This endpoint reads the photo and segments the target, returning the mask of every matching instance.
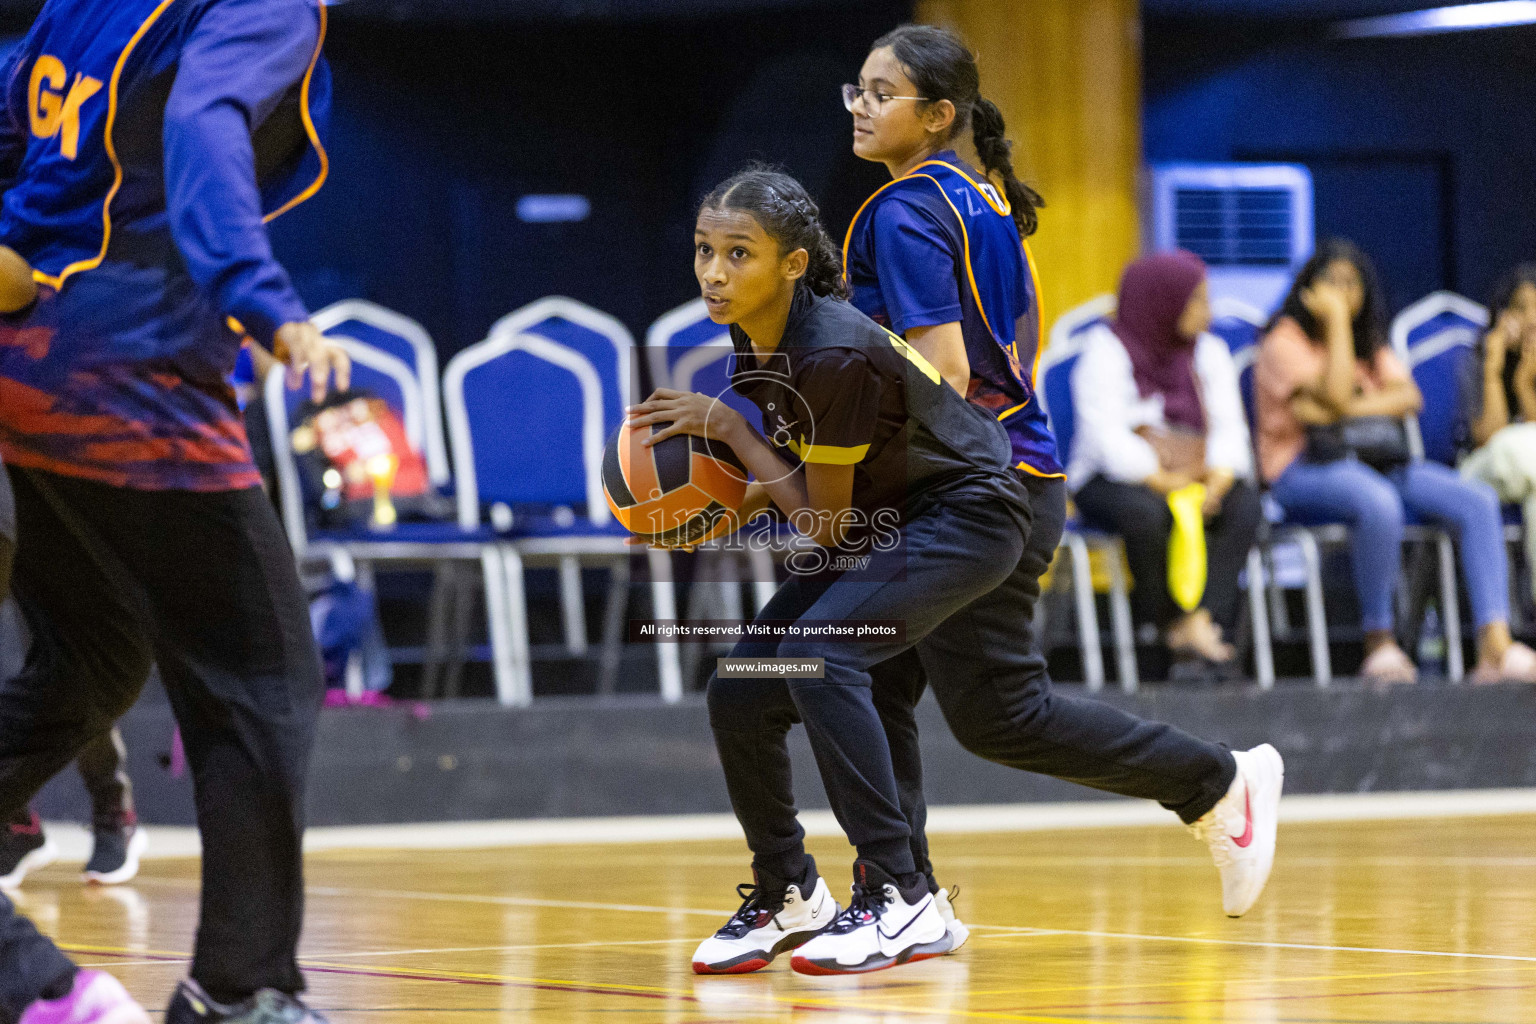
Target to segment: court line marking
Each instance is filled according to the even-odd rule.
[[[346,887],[308,886],[307,895],[335,896],[339,897],[364,896],[388,899],[403,899],[434,902],[464,902],[486,905],[531,907],[641,913],[685,914],[729,917],[735,910],[689,908],[631,904],[616,904],[582,901],[556,900],[529,897],[487,896],[468,894],[449,894],[414,891],[392,891]]]
[[[1529,990],[1536,987],[1534,983],[1521,985],[1486,985],[1358,992],[1331,992],[1260,995],[1256,996],[1191,998],[1186,999],[1132,1001],[1117,1003],[1060,1004],[1040,1008],[1057,1010],[1074,1009],[1092,1009],[1097,1013],[1107,1009],[1162,1006],[1220,1005],[1250,1003],[1270,1003],[1274,1002],[1410,995],[1451,994],[1472,992]]]
[[[351,952],[333,952],[320,955],[327,959],[371,957],[384,956],[432,955],[454,953],[489,952],[509,952],[533,950],[571,948],[662,945],[697,943],[699,939],[690,936],[660,939],[612,941],[597,940],[578,942],[424,949],[382,950]],[[301,964],[310,959],[301,955],[300,960]]]
[[[444,850],[584,844],[593,845],[741,839],[740,827],[732,814],[707,814],[511,820],[309,828],[304,841],[306,852],[401,849]],[[1536,788],[1514,789],[1286,796],[1281,802],[1280,819],[1287,824],[1498,816],[1536,814]],[[931,808],[927,826],[930,834],[1025,832],[1176,824],[1176,818],[1150,801],[1105,799],[1073,802],[940,806]],[[197,857],[201,849],[195,828],[146,826],[151,843],[145,859]],[[90,855],[90,831],[75,823],[48,822],[63,863],[83,862]],[[798,818],[810,837],[841,837],[843,833],[829,810],[802,811]]]
[[[1025,935],[1050,936],[1055,935],[1093,937],[1142,941],[1155,941],[1281,949],[1422,956],[1512,962],[1536,963],[1536,956],[1528,956],[1450,951],[1441,951],[1347,946],[1250,940],[1225,939],[1193,936],[1179,936],[1068,929],[1046,929],[971,923],[969,928]]]

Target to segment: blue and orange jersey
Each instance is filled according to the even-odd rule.
[[[1014,468],[1039,476],[1064,476],[1055,442],[1035,390],[1035,374],[1043,343],[1038,284],[1032,259],[1013,219],[1007,202],[988,181],[968,170],[953,151],[944,151],[878,190],[855,214],[844,245],[844,268],[856,307],[889,329],[903,335],[912,328],[960,322],[972,374],[967,398],[990,411],[1002,423],[1012,441]]]
[[[271,250],[265,224],[316,193],[328,173],[319,128],[329,104],[329,74],[321,56],[326,12],[317,0],[49,0],[4,69],[0,125],[0,240],[30,261],[42,291],[31,310],[0,322],[0,455],[16,464],[135,488],[213,490],[252,486],[258,482],[229,378],[245,331],[269,346],[279,325],[308,318],[307,310]]]

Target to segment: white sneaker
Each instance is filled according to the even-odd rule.
[[[717,933],[701,943],[694,954],[692,964],[694,972],[702,975],[746,973],[763,969],[782,952],[797,947],[833,923],[840,911],[823,878],[819,877],[809,897],[803,897],[799,885],[790,885],[780,892],[748,884],[737,886],[744,901],[740,909]]]
[[[949,953],[952,941],[935,897],[928,892],[925,878],[915,891],[904,894],[889,875],[876,866],[861,860],[855,862],[856,882],[850,907],[838,915],[833,925],[798,948],[790,961],[794,971],[809,975],[866,973]]]
[[[1233,918],[1244,915],[1259,898],[1271,873],[1276,843],[1278,808],[1284,777],[1284,765],[1280,754],[1268,743],[1245,752],[1233,752],[1238,771],[1227,793],[1211,811],[1189,826],[1194,835],[1207,843],[1221,877],[1224,913]]]
[[[139,871],[141,859],[149,844],[149,836],[142,827],[135,824],[128,830],[100,831],[96,833],[92,855],[82,875],[84,881],[88,884],[108,886],[124,884],[135,878]]]
[[[956,952],[968,939],[969,929],[956,915],[952,901],[959,895],[959,888],[952,889],[940,889],[935,898],[938,910],[945,923],[951,942],[948,953]]]

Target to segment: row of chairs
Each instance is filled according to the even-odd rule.
[[[436,346],[419,322],[365,300],[344,300],[316,314],[317,325],[353,355],[355,382],[394,406],[425,459],[432,484],[455,497],[457,520],[449,523],[403,523],[388,534],[311,528],[287,437],[292,416],[305,398],[276,372],[265,384],[265,406],[274,438],[285,528],[298,557],[372,568],[432,566],[438,574],[431,633],[448,629],[437,595],[463,585],[462,567],[479,568],[497,695],[504,704],[523,705],[533,698],[525,578],[529,567],[557,569],[565,650],[574,656],[589,653],[581,570],[594,566],[611,570],[603,632],[603,678],[613,678],[633,557],[646,558],[653,615],[675,619],[678,608],[670,555],[628,546],[601,493],[601,447],[641,388],[635,339],[616,318],[569,298],[549,296],[497,320],[484,340],[457,354],[439,374]],[[1304,590],[1313,673],[1320,686],[1331,680],[1320,551],[1348,539],[1342,527],[1301,527],[1276,517],[1269,539],[1250,554],[1247,577],[1265,584],[1249,588],[1256,671],[1261,687],[1274,684],[1270,624],[1287,640],[1292,634],[1281,591]],[[1409,428],[1416,455],[1454,460],[1455,360],[1466,357],[1487,322],[1487,311],[1460,296],[1436,292],[1398,316],[1391,335],[1425,393],[1425,409]],[[1138,682],[1134,632],[1119,539],[1074,525],[1064,536],[1085,678],[1091,689],[1103,687],[1106,677],[1089,556],[1108,555],[1110,630],[1120,685],[1130,691]],[[650,385],[706,392],[751,416],[756,411],[728,387],[729,338],[696,299],[662,316],[647,331],[642,354]],[[1063,451],[1069,451],[1074,427],[1069,381],[1087,331],[1113,314],[1114,298],[1105,294],[1066,313],[1055,323],[1040,369],[1041,396]],[[1235,352],[1251,414],[1251,376],[1263,314],[1243,303],[1218,298],[1213,329]],[[1450,537],[1417,525],[1414,538],[1431,542],[1439,555],[1442,608],[1455,609],[1456,581]],[[669,703],[683,696],[682,663],[677,644],[659,643],[656,652],[661,694]],[[771,554],[754,546],[750,571],[754,604],[760,608],[774,590]],[[1461,641],[1458,615],[1445,614],[1446,639],[1453,680],[1460,677]],[[500,504],[512,512],[510,525],[486,523],[485,510]],[[722,604],[729,608],[734,585],[722,583]]]
[[[1261,688],[1272,688],[1275,676],[1271,630],[1287,641],[1294,636],[1283,591],[1303,590],[1306,613],[1305,629],[1314,680],[1321,687],[1331,683],[1330,631],[1324,605],[1322,549],[1348,542],[1348,530],[1340,524],[1306,525],[1288,522],[1279,506],[1266,500],[1268,528],[1249,556],[1245,574],[1257,678]],[[1487,309],[1461,296],[1445,291],[1433,293],[1404,310],[1392,323],[1391,343],[1411,370],[1425,400],[1420,415],[1405,420],[1414,457],[1454,464],[1456,456],[1457,386],[1462,360],[1470,358],[1490,319]],[[1087,682],[1094,690],[1103,685],[1102,668],[1087,640],[1098,635],[1091,590],[1086,593],[1088,552],[1102,551],[1108,563],[1113,632],[1122,689],[1134,690],[1137,685],[1134,633],[1130,622],[1120,539],[1072,524],[1063,543],[1072,559]],[[1114,312],[1114,296],[1104,294],[1064,314],[1056,323],[1040,367],[1041,394],[1061,451],[1069,453],[1075,428],[1069,378],[1090,330],[1106,321]],[[1440,615],[1444,626],[1448,676],[1453,683],[1462,679],[1464,658],[1454,547],[1451,536],[1424,523],[1410,523],[1404,539],[1433,550],[1437,560]],[[1227,343],[1234,356],[1251,428],[1254,422],[1253,370],[1266,315],[1243,302],[1221,298],[1214,301],[1212,331]],[[1512,544],[1520,539],[1519,510],[1506,508],[1506,537]]]
[[[264,406],[273,438],[284,527],[300,560],[326,560],[346,573],[369,579],[375,568],[434,567],[438,573],[428,637],[448,630],[439,596],[456,588],[459,565],[479,566],[497,696],[506,705],[525,705],[533,698],[525,574],[530,567],[557,569],[566,652],[578,656],[589,653],[582,568],[608,568],[611,580],[605,617],[603,675],[610,683],[615,672],[633,556],[647,559],[653,615],[662,620],[678,617],[670,555],[624,544],[627,534],[614,520],[602,493],[600,468],[603,445],[638,396],[634,338],[616,318],[569,298],[549,296],[497,320],[484,340],[457,354],[439,374],[436,347],[423,326],[409,318],[366,300],[345,300],[316,313],[315,323],[352,356],[354,386],[383,398],[400,416],[410,441],[423,453],[432,485],[454,496],[458,518],[452,522],[403,522],[384,535],[359,529],[316,529],[312,526],[288,436],[307,389],[289,387],[278,369],[264,383]],[[749,409],[728,387],[729,340],[697,300],[670,312],[650,328],[645,349],[651,385],[719,393],[744,413]],[[668,703],[681,699],[683,686],[678,644],[656,644],[660,693]],[[759,608],[773,592],[771,553],[753,548],[754,599]],[[488,523],[484,512],[504,505],[511,522]]]

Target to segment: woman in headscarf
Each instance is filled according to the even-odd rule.
[[[1234,362],[1224,341],[1208,333],[1212,318],[1204,263],[1193,253],[1179,250],[1148,255],[1131,264],[1123,275],[1115,321],[1090,333],[1071,380],[1076,426],[1068,468],[1068,483],[1085,524],[1123,537],[1134,582],[1131,606],[1138,625],[1156,627],[1175,656],[1223,666],[1231,661],[1235,651],[1223,638],[1233,630],[1238,610],[1238,578],[1261,521],[1261,506],[1253,481],[1253,459]],[[1169,588],[1168,551],[1174,520],[1167,496],[1195,484],[1203,484],[1207,571],[1206,585],[1198,606],[1187,612],[1177,604]]]

